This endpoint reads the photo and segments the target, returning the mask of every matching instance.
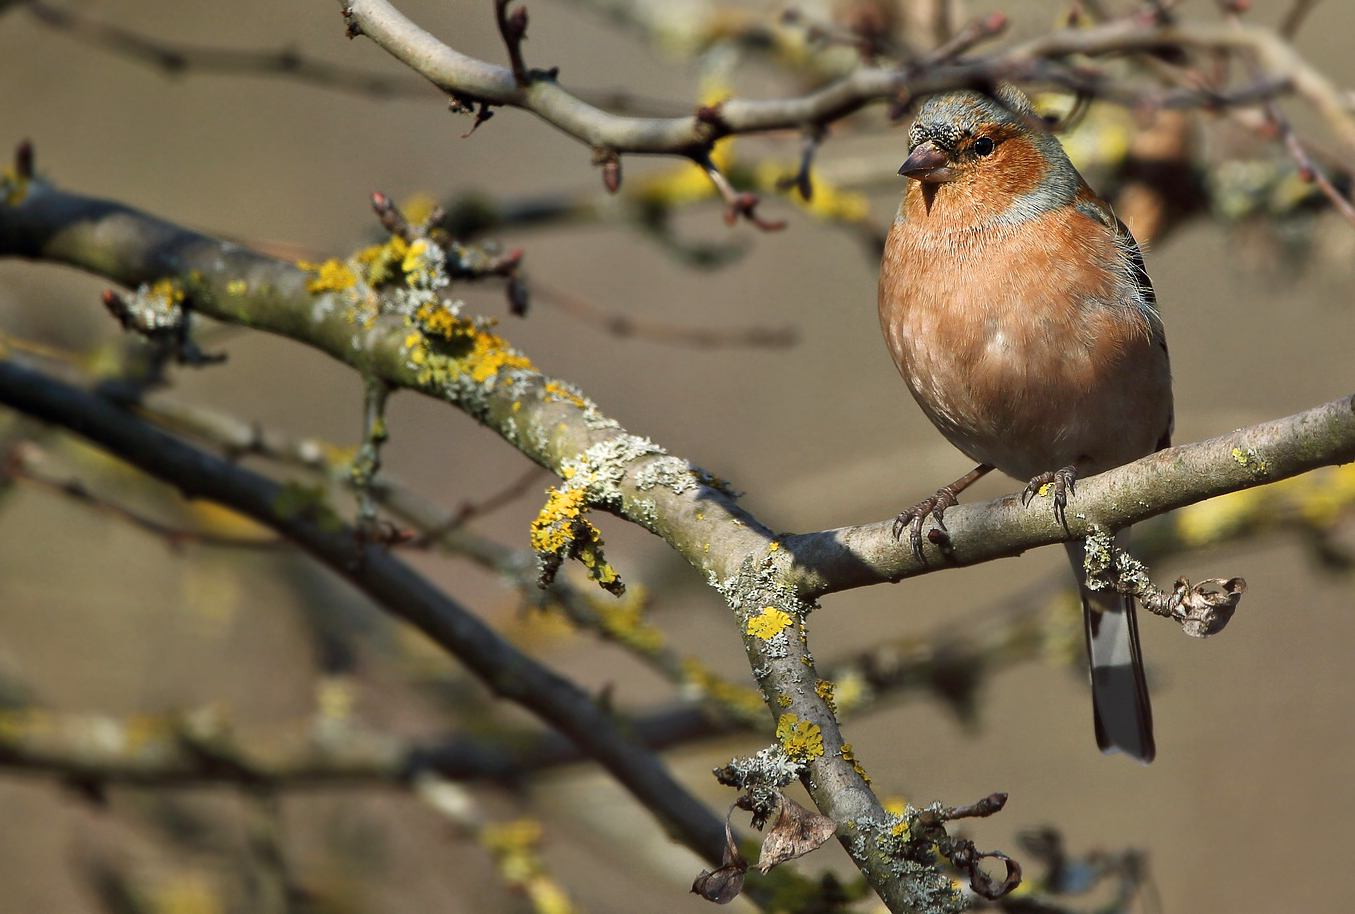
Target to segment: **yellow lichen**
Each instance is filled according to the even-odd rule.
[[[426,238],[418,238],[409,244],[405,254],[400,263],[400,269],[407,285],[411,287],[430,286],[434,283],[439,270],[443,267],[444,261],[439,250]]]
[[[811,761],[823,755],[823,740],[821,728],[817,725],[807,721],[800,721],[795,714],[781,715],[777,725],[776,736],[782,748],[791,759],[802,762]]]
[[[500,823],[491,823],[484,826],[479,834],[480,842],[485,848],[496,856],[515,854],[538,847],[542,839],[543,829],[539,821],[535,819],[523,818]]]
[[[1255,488],[1232,493],[1182,508],[1175,518],[1178,534],[1187,546],[1196,547],[1210,544],[1232,534],[1255,519],[1259,505],[1266,497],[1269,488]]]
[[[298,263],[299,268],[317,275],[306,283],[308,292],[314,295],[329,292],[341,292],[353,288],[359,279],[347,263],[334,259],[330,259],[320,264],[302,262]]]
[[[603,540],[597,527],[584,517],[589,509],[585,493],[581,487],[565,487],[560,489],[550,488],[546,504],[532,524],[530,540],[533,548],[540,555],[553,557],[556,566],[567,556],[576,557],[586,568],[590,577],[605,589],[618,595],[624,591],[624,585],[615,569],[606,560],[602,551]]]
[[[567,487],[563,489],[550,488],[545,505],[532,525],[530,542],[534,551],[557,553],[567,548],[573,537],[572,526],[587,511],[586,496],[581,488]]]
[[[569,402],[581,409],[585,409],[587,405],[586,401],[579,395],[569,389],[563,384],[557,380],[550,380],[545,385],[544,389],[547,395],[552,398]]]
[[[482,382],[504,370],[526,370],[532,367],[530,360],[510,348],[504,340],[496,335],[481,331],[476,334],[473,350],[466,360],[471,378],[477,382]]]
[[[1282,484],[1284,493],[1292,496],[1299,502],[1304,519],[1319,527],[1330,526],[1348,512],[1355,503],[1355,463],[1342,466],[1328,468],[1289,480]]]
[[[858,706],[869,696],[870,690],[867,682],[859,670],[855,669],[848,669],[840,673],[837,680],[833,684],[834,703],[837,710],[842,713],[849,713]]]
[[[860,777],[869,785],[871,779],[854,755],[852,744],[844,743],[841,748],[840,753],[841,757],[852,765],[855,772]]]
[[[414,316],[414,323],[427,334],[436,338],[447,341],[462,339],[470,340],[477,331],[473,322],[458,316],[440,302],[427,302],[420,305]]]
[[[539,851],[543,833],[539,821],[528,819],[520,819],[500,824],[490,824],[481,828],[478,836],[481,844],[493,857],[500,876],[507,885],[523,891],[530,900],[532,910],[540,914],[575,914],[576,909],[569,900],[563,889],[549,873]]]
[[[44,712],[38,709],[19,709],[10,711],[0,711],[0,743],[20,742],[45,733],[51,729],[51,718]]]
[[[747,630],[750,635],[765,640],[775,636],[792,624],[792,617],[784,611],[768,606],[763,609],[759,614],[750,618],[747,623]]]
[[[1231,452],[1233,458],[1240,466],[1254,468],[1257,472],[1264,473],[1267,467],[1266,462],[1253,448],[1233,448]]]
[[[185,298],[185,289],[180,283],[173,279],[165,278],[152,283],[147,290],[148,297],[154,297],[170,305],[181,305]]]
[[[329,720],[346,721],[352,718],[357,699],[354,677],[331,675],[320,679],[315,688],[315,695],[317,710],[320,716]]]
[[[353,258],[362,270],[365,281],[373,287],[402,280],[404,272],[401,267],[409,251],[409,244],[400,236],[393,236],[383,244],[370,246],[357,252]]]
[[[575,545],[576,557],[586,568],[590,578],[596,581],[606,590],[620,589],[620,575],[606,560],[601,550],[602,540],[600,533],[591,522],[583,521],[581,527],[585,534]]]
[[[830,711],[836,715],[837,709],[834,696],[835,687],[833,682],[821,679],[816,684],[815,691],[819,698],[824,701]]]
[[[436,199],[424,192],[416,192],[400,203],[399,210],[410,224],[421,225],[427,221],[437,206]]]
[[[423,384],[446,384],[467,376],[477,383],[483,383],[505,370],[532,370],[531,361],[514,350],[500,337],[483,329],[482,322],[462,318],[439,302],[428,302],[419,306],[412,318],[413,329],[405,337],[404,346],[410,366],[415,370],[418,381]]]

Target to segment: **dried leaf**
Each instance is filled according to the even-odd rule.
[[[1230,620],[1247,585],[1244,579],[1235,577],[1231,579],[1209,579],[1192,586],[1186,578],[1179,578],[1175,587],[1175,606],[1171,615],[1182,625],[1184,632],[1192,637],[1203,638],[1215,634],[1222,630]]]
[[[746,873],[746,863],[742,866],[732,864],[723,866],[712,872],[703,870],[694,882],[691,891],[716,904],[727,904],[739,895],[742,889]]]
[[[807,809],[778,790],[776,813],[762,845],[758,867],[765,874],[774,866],[786,861],[812,852],[833,836],[837,825],[832,819]]]
[[[726,816],[726,843],[722,856],[722,866],[714,871],[703,870],[694,881],[691,892],[717,904],[727,904],[739,895],[742,889],[748,865],[738,848],[732,833],[731,817],[736,805],[731,807]]]
[[[969,871],[971,888],[982,897],[988,900],[996,900],[1006,895],[1020,885],[1022,877],[1021,869],[1018,863],[1003,853],[997,852],[989,852],[976,855],[969,864]],[[981,869],[980,861],[985,858],[1002,860],[1006,868],[1005,878],[999,883]]]

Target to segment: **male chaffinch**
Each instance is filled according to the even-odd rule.
[[[947,439],[980,466],[898,516],[895,535],[909,528],[912,547],[921,558],[923,522],[930,513],[938,523],[959,492],[994,467],[1029,483],[1022,496],[1027,501],[1049,484],[1060,518],[1077,477],[1095,474],[1168,446],[1174,420],[1165,334],[1140,251],[1128,230],[1082,178],[1021,91],[1004,83],[989,94],[965,90],[934,97],[923,105],[909,133],[909,155],[898,173],[911,179],[886,243],[879,287],[879,316],[890,353],[917,403]],[[1086,588],[1082,542],[1066,544],[1082,592],[1097,742],[1104,753],[1119,751],[1148,763],[1156,752],[1132,598]]]

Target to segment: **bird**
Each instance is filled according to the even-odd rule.
[[[919,406],[945,438],[977,465],[974,470],[898,515],[893,535],[908,531],[914,554],[923,561],[923,526],[930,515],[944,531],[944,513],[964,488],[995,468],[1026,483],[1023,504],[1050,493],[1056,516],[1066,527],[1066,507],[1077,481],[1170,446],[1175,416],[1165,330],[1139,247],[1129,230],[1078,173],[1058,139],[1021,90],[1005,82],[981,90],[963,89],[932,96],[921,106],[908,134],[908,155],[898,173],[909,180],[884,248],[878,298],[880,324],[892,359]],[[1151,763],[1156,751],[1133,600],[1110,589],[1087,588],[1084,541],[1065,544],[1078,582],[1083,608],[1097,742],[1101,750]],[[1127,547],[1127,530],[1116,533],[1117,546]]]

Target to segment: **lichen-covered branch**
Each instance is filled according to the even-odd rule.
[[[383,548],[364,542],[355,530],[339,521],[325,505],[299,502],[283,485],[184,444],[103,398],[62,383],[9,361],[0,360],[0,402],[44,421],[67,427],[144,471],[179,488],[187,497],[214,500],[277,530],[372,598],[379,606],[413,624],[475,672],[496,694],[521,704],[583,746],[682,841],[710,859],[717,859],[722,845],[722,824],[676,782],[658,759],[624,734],[616,721],[579,688],[526,656]]]
[[[1346,396],[1295,415],[1245,428],[1216,438],[1170,448],[1094,477],[1079,481],[1076,497],[1069,504],[1066,528],[1036,498],[1033,509],[1022,505],[1016,494],[985,503],[958,506],[946,512],[947,535],[936,530],[922,562],[894,542],[891,522],[781,538],[786,551],[791,554],[802,593],[815,597],[850,588],[896,580],[952,565],[969,565],[1017,554],[1041,545],[1084,538],[1101,526],[1115,531],[1169,511],[1219,496],[1287,479],[1317,468],[1355,462],[1355,397]]]
[[[628,433],[570,385],[543,376],[504,341],[430,295],[440,282],[436,254],[422,239],[396,239],[346,260],[299,268],[187,231],[112,203],[67,194],[30,179],[0,212],[0,253],[70,263],[129,286],[170,279],[185,285],[184,301],[202,314],[301,340],[394,387],[413,389],[461,408],[565,481],[541,519],[543,546],[576,555],[608,582],[597,541],[577,551],[573,537],[590,509],[609,510],[658,534],[700,571],[734,609],[755,676],[778,726],[780,757],[801,774],[822,814],[851,827],[842,840],[869,881],[895,910],[913,910],[920,885],[933,885],[927,847],[896,839],[904,821],[885,813],[837,726],[831,686],[818,677],[804,619],[820,594],[930,571],[943,564],[982,561],[1088,533],[1095,524],[1113,529],[1206,498],[1355,458],[1355,416],[1351,398],[1209,442],[1175,448],[1083,482],[1064,530],[1046,510],[1023,510],[1014,497],[954,510],[947,518],[952,537],[922,565],[892,540],[888,523],[796,536],[776,536],[739,507],[727,486],[648,440]],[[199,464],[190,476],[165,456],[185,447],[104,402],[66,389],[54,400],[32,400],[42,388],[33,372],[0,362],[0,401],[80,431],[195,496],[217,499],[277,527],[349,577],[381,603],[429,631],[477,672],[581,741],[617,776],[669,820],[686,816],[678,830],[708,853],[721,847],[718,820],[671,801],[675,787],[651,757],[617,736],[613,724],[574,688],[543,671],[536,686],[522,685],[521,658],[509,661],[492,632],[475,630],[491,648],[469,647],[462,621],[442,597],[389,556],[363,545],[357,565],[352,537],[324,533],[304,511],[280,518],[263,480],[239,492],[238,467]],[[99,421],[70,415],[76,402]]]

